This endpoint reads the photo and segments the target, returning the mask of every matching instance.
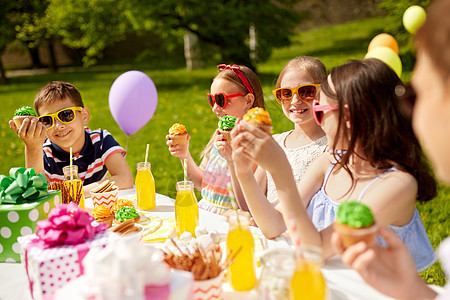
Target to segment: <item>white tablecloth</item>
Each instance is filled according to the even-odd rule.
[[[329,300],[364,299],[378,299],[376,300],[390,299],[369,286],[364,282],[357,272],[347,267],[341,262],[339,257],[335,256],[325,261],[322,271],[327,283]],[[31,299],[27,278],[24,266],[18,263],[0,263],[0,300],[26,300]],[[200,225],[205,227],[209,230],[216,230],[221,233],[228,233],[228,224],[224,217],[200,209],[199,214]],[[164,195],[157,194],[156,202],[158,206],[150,212],[162,219],[173,217],[174,213],[174,200]],[[245,292],[234,292],[226,282],[223,286],[224,291],[223,295],[225,299],[258,299],[257,291]],[[257,227],[251,230],[260,234],[261,241],[265,248],[286,247],[290,247],[289,243],[286,239],[282,237],[275,240],[266,240]],[[126,190],[119,193],[119,197],[129,195],[136,192],[133,190]],[[92,201],[88,198],[86,201],[86,207],[88,211],[92,208]],[[439,292],[443,290],[440,286],[431,286]]]

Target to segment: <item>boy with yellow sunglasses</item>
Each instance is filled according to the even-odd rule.
[[[108,131],[100,129],[92,130],[85,126],[90,119],[90,113],[88,108],[84,106],[80,93],[72,84],[54,80],[42,88],[35,97],[34,107],[40,119],[25,119],[19,129],[13,121],[9,122],[10,126],[25,143],[25,162],[27,168],[34,168],[36,172],[45,174],[49,182],[64,180],[63,167],[70,165],[69,156],[71,147],[73,154],[73,164],[78,166],[79,175],[84,184],[85,195],[89,197],[89,190],[97,185],[106,178],[107,172],[112,176],[107,179],[114,180],[118,188],[133,188],[133,178],[125,158],[125,150],[119,145]]]

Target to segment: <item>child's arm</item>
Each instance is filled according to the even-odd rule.
[[[166,137],[167,142],[166,143],[172,156],[180,158],[182,165],[185,158],[187,161],[187,166],[188,176],[189,180],[194,182],[196,189],[201,190],[202,186],[203,173],[203,169],[202,169],[196,164],[189,151],[189,142],[192,136],[188,135],[187,138],[187,142],[184,144],[173,145],[173,143],[168,134]]]
[[[275,237],[282,233],[286,228],[285,223],[290,217],[294,217],[298,225],[300,237],[303,243],[320,246],[322,245],[322,233],[318,232],[312,223],[305,209],[309,200],[320,187],[323,179],[323,171],[325,163],[329,160],[324,154],[318,162],[317,159],[308,170],[311,178],[305,179],[305,174],[298,186],[303,191],[301,196],[299,192],[293,176],[291,167],[284,152],[272,137],[254,126],[242,125],[239,124],[237,128],[231,135],[236,138],[233,141],[234,157],[242,156],[255,161],[263,168],[270,172],[275,182],[279,198],[283,216],[266,201],[253,201],[256,199],[261,199],[261,195],[257,194],[256,184],[254,178],[248,171],[238,172],[239,179],[251,211],[256,222],[267,237]],[[332,233],[324,232],[325,236]]]
[[[133,188],[133,177],[130,169],[122,153],[114,153],[109,156],[105,162],[105,166],[106,166],[111,176],[106,179],[110,180],[115,182],[115,185],[119,187],[119,189],[128,189]]]
[[[216,139],[215,146],[216,144],[219,154],[227,160],[233,189],[234,195],[237,201],[238,207],[244,211],[250,212],[246,202],[238,179],[236,174],[234,162],[232,158],[232,151],[231,147],[230,142],[223,138],[223,135],[217,129]],[[245,165],[253,171],[257,170],[257,165],[251,161],[250,161]]]
[[[16,132],[20,138],[24,141],[25,145],[25,164],[26,168],[34,168],[37,173],[43,173],[45,174],[44,170],[43,153],[42,147],[46,137],[46,128],[35,118],[32,119],[26,118],[23,122],[19,129],[11,119],[9,122],[10,128]]]

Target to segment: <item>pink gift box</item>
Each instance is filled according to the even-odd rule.
[[[109,231],[100,231],[94,238],[76,246],[69,245],[65,245],[44,249],[38,247],[32,243],[32,240],[38,238],[35,234],[17,238],[21,247],[21,260],[25,267],[29,282],[30,290],[33,299],[40,299],[54,291],[62,287],[69,282],[83,274],[83,267],[81,263],[84,257],[92,246],[101,246],[105,247],[108,239]]]

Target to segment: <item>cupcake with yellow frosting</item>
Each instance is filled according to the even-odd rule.
[[[114,217],[111,210],[106,206],[103,204],[98,206],[97,206],[93,209],[91,214],[98,223],[105,223],[109,226],[106,228],[111,228]]]
[[[172,125],[172,126],[169,130],[169,137],[172,141],[172,143],[173,145],[184,144],[187,142],[187,131],[185,126],[179,123],[176,123]]]
[[[130,207],[134,207],[132,200],[128,199],[117,199],[119,200],[115,201],[111,209],[114,215],[121,207],[127,206]]]
[[[336,220],[333,224],[334,229],[341,237],[344,247],[346,248],[360,241],[365,241],[369,246],[374,244],[378,226],[376,225],[374,217],[369,207],[362,203],[354,201],[348,201],[339,205],[336,215]]]
[[[267,133],[270,134],[270,133],[272,129],[272,125],[271,127],[272,122],[268,112],[264,110],[264,108],[259,107],[255,107],[251,109],[243,116],[243,121],[247,122],[247,123],[255,125],[260,128]]]
[[[135,224],[136,223],[140,221],[140,216],[136,209],[134,207],[124,206],[117,210],[115,214],[115,222],[119,224],[124,222],[130,219],[134,219]]]

